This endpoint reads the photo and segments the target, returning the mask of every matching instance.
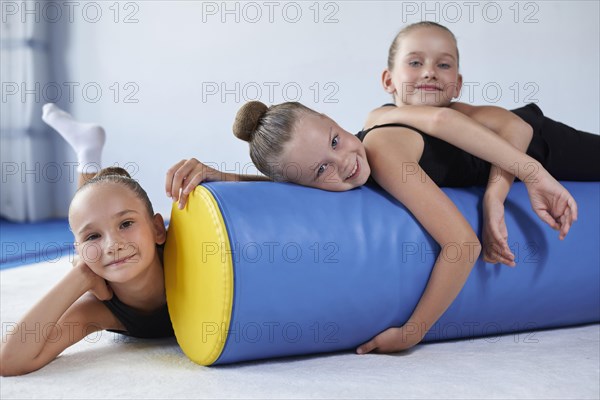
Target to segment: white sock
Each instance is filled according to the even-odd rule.
[[[70,114],[62,110],[53,103],[48,103],[43,106],[43,111],[42,120],[57,131],[69,144],[76,153],[78,161],[78,172],[82,173],[94,173],[98,172],[101,166],[101,159],[102,151],[105,141],[105,131],[101,126],[91,123],[84,123],[76,121]]]

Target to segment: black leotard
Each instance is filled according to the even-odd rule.
[[[526,153],[538,161],[558,180],[596,181],[600,180],[600,164],[597,160],[600,150],[600,136],[580,131],[545,117],[539,107],[533,103],[512,111],[533,127],[533,137]],[[362,141],[369,132],[377,128],[394,126],[409,128],[419,133],[423,137],[424,145],[423,153],[419,161],[421,167],[438,186],[461,187],[477,185],[486,185],[489,179],[490,167],[489,163],[442,140],[431,136],[413,127],[398,123],[378,125],[359,132],[356,136]],[[383,106],[396,106],[393,104],[386,104]]]
[[[103,302],[109,309],[125,327],[126,331],[114,331],[126,335],[141,338],[158,338],[174,336],[172,325],[166,304],[156,311],[149,313],[145,313],[138,311],[122,302],[114,294],[111,299]]]

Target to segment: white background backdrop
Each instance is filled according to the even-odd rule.
[[[425,19],[446,25],[457,35],[465,86],[461,100],[477,104],[488,103],[510,108],[536,101],[548,116],[584,130],[599,132],[599,1],[501,1],[415,2],[385,1],[279,2],[162,1],[139,1],[55,2],[53,8],[39,4],[41,16],[57,21],[51,25],[52,67],[56,82],[64,88],[61,93],[42,90],[40,102],[53,101],[68,109],[80,120],[100,122],[109,134],[103,162],[127,167],[147,190],[158,212],[169,214],[170,202],[164,195],[164,175],[169,166],[183,158],[194,157],[230,171],[252,173],[247,145],[232,136],[231,127],[236,110],[247,100],[259,99],[266,103],[296,100],[330,115],[351,133],[359,130],[368,111],[390,99],[379,83],[391,40],[403,25]]]

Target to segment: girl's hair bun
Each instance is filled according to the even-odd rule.
[[[130,174],[124,169],[120,167],[108,167],[100,170],[94,177],[94,178],[98,178],[112,176],[118,176],[132,179],[131,178]]]
[[[236,137],[242,140],[249,142],[251,141],[253,134],[257,127],[260,120],[268,110],[268,107],[263,103],[259,101],[250,101],[243,105],[237,112],[233,126],[233,132]]]

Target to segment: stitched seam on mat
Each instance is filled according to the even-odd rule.
[[[209,205],[209,214],[213,223],[216,228],[219,241],[224,245],[225,243],[222,226],[221,225],[214,204],[209,197],[206,190],[202,190],[200,193],[205,203]],[[222,301],[223,311],[221,317],[221,324],[223,320],[224,321],[226,313],[224,305],[229,291],[225,291]],[[225,280],[225,269],[223,269],[221,278],[222,278],[221,284],[224,286]],[[217,351],[217,347],[212,349],[209,357],[212,359]],[[221,349],[223,349],[224,343]],[[217,360],[215,359],[213,362]]]

